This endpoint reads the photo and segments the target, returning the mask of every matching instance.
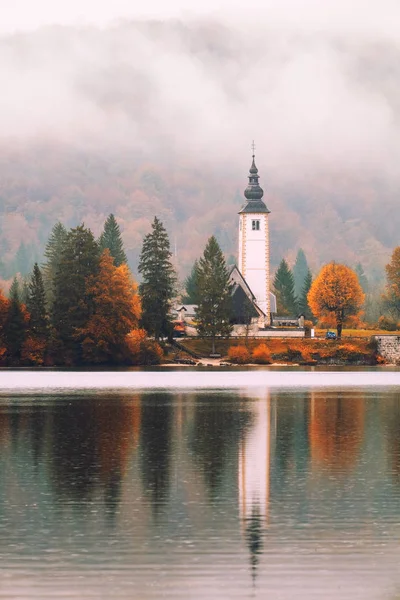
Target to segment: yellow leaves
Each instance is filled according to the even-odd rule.
[[[83,338],[82,346],[84,356],[86,361],[101,363],[115,360],[117,354],[125,344],[125,338],[130,331],[137,328],[141,313],[141,307],[137,287],[126,264],[116,267],[108,249],[101,254],[99,275],[89,277],[87,283],[87,295],[92,298],[93,306],[93,313],[84,329],[76,333]]]
[[[317,277],[312,284],[308,297],[309,305],[314,315],[318,318],[329,316],[329,313],[336,313],[336,320],[341,312],[342,319],[347,314],[356,312],[360,308],[364,301],[364,295],[355,272],[345,265],[337,264],[333,262],[324,266]]]
[[[236,346],[231,346],[228,351],[228,357],[231,362],[237,364],[245,364],[250,362],[251,356],[246,346],[240,345]]]

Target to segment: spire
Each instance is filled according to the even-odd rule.
[[[255,146],[253,140],[252,149],[253,152],[252,157],[252,162],[249,173],[249,183],[244,193],[247,200],[253,201],[257,200],[261,200],[264,194],[262,189],[259,184],[259,179],[258,170],[255,163]]]
[[[252,147],[252,162],[248,176],[249,182],[244,192],[244,195],[248,202],[245,205],[241,210],[240,213],[268,213],[270,212],[262,199],[264,194],[263,190],[259,184],[259,179],[258,170],[255,163],[255,146],[253,140]]]

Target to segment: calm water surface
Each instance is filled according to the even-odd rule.
[[[57,375],[53,373],[52,385],[40,389],[37,382],[26,392],[29,373],[10,373],[21,380],[20,389],[8,389],[6,373],[0,378],[0,462],[0,598],[15,599],[51,598],[202,599],[266,598],[271,599],[400,599],[400,389],[399,372],[392,371],[387,386],[381,377],[365,386],[364,373],[358,373],[353,385],[324,386],[309,373],[309,386],[290,387],[296,372],[282,373],[282,385],[252,385],[249,373],[241,385],[205,387],[206,375],[185,370],[185,378],[191,377],[192,388],[175,386],[180,373],[165,373],[165,389],[128,388],[118,390],[86,385],[87,389],[73,389],[73,384],[55,392]],[[161,375],[147,373],[149,382]],[[218,373],[221,381],[230,374]]]

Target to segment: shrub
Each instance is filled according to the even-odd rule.
[[[245,364],[250,362],[251,356],[248,350],[245,346],[239,346],[231,346],[228,351],[228,358],[232,363],[239,364]]]
[[[163,352],[160,346],[155,341],[148,338],[146,331],[142,329],[130,331],[126,339],[127,352],[125,360],[128,364],[139,365],[151,365],[160,364],[163,358]]]
[[[255,348],[254,349],[252,353],[252,357],[254,362],[257,364],[270,364],[272,361],[271,354],[266,344],[262,343]]]

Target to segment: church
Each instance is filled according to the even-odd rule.
[[[263,200],[264,192],[259,183],[259,177],[253,148],[252,162],[248,177],[249,181],[244,193],[246,201],[239,213],[239,234],[238,265],[231,270],[231,281],[233,285],[233,305],[236,324],[247,323],[249,313],[252,318],[252,323],[256,322],[258,330],[267,328],[272,325],[272,315],[277,313],[276,297],[270,290],[270,276],[269,221],[270,211]],[[244,315],[243,307],[249,306],[249,301],[253,311]],[[247,297],[247,302],[243,300]]]
[[[277,313],[276,296],[270,291],[269,234],[269,216],[270,212],[263,200],[264,192],[259,183],[259,177],[253,149],[252,162],[248,177],[249,181],[244,193],[246,201],[239,212],[239,233],[238,264],[233,267],[230,273],[230,281],[232,285],[232,322],[236,336],[251,332],[252,335],[267,335],[267,331],[272,325],[272,316]],[[182,324],[191,322],[195,319],[196,305],[187,304],[176,307],[174,312]]]

